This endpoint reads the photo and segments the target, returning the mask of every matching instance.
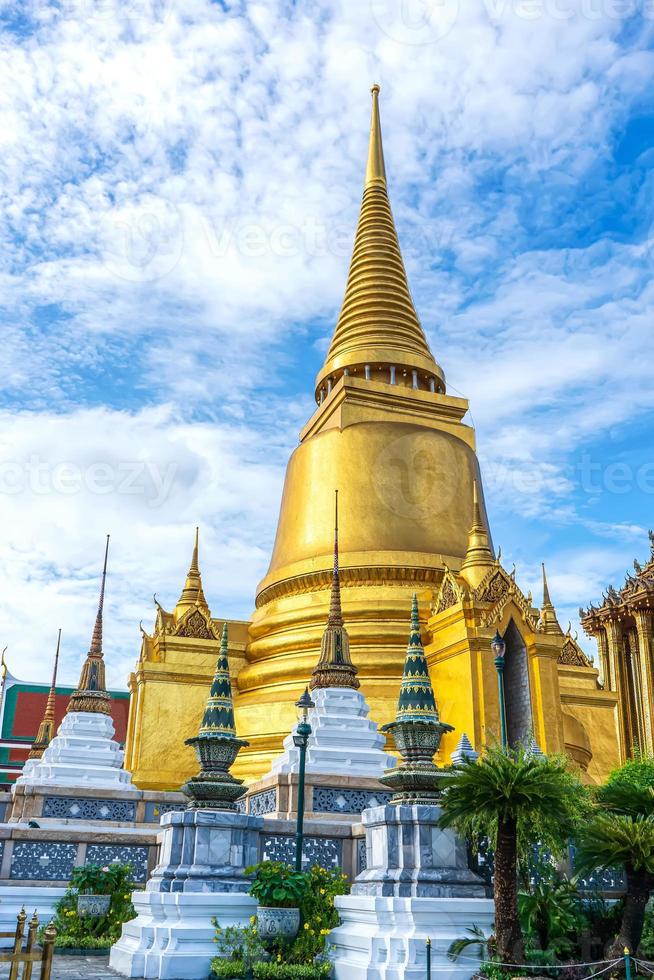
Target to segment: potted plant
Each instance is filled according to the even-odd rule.
[[[300,922],[300,903],[307,885],[307,876],[302,872],[298,872],[282,862],[276,861],[264,861],[247,869],[247,873],[255,875],[249,891],[258,900],[257,919],[257,932],[262,940],[276,938],[293,939],[298,933]]]
[[[85,865],[74,869],[71,879],[71,886],[77,890],[77,910],[80,916],[100,917],[107,914],[111,903],[111,897],[116,889],[118,876],[124,877],[124,870],[121,865],[109,866]]]

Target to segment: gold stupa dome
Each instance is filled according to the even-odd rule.
[[[487,529],[473,430],[462,422],[468,408],[467,400],[445,394],[444,374],[432,355],[412,301],[388,197],[378,104],[379,86],[372,87],[372,120],[363,197],[343,304],[325,362],[316,380],[316,411],[305,426],[287,468],[276,537],[268,573],[258,587],[245,664],[238,675],[237,729],[251,744],[239,757],[236,768],[247,777],[265,772],[294,721],[294,702],[307,684],[318,657],[329,609],[332,562],[334,489],[339,491],[340,585],[351,654],[365,696],[379,724],[392,720],[404,659],[406,618],[412,594],[417,591],[422,619],[426,619],[432,594],[439,587],[445,565],[458,571],[466,555],[471,525]],[[479,487],[473,514],[473,484]]]

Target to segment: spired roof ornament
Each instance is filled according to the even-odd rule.
[[[36,736],[29,753],[28,759],[40,759],[55,734],[55,712],[56,682],[60,649],[61,634],[62,630],[59,627],[54,663],[52,680],[43,717]]]
[[[105,669],[102,646],[103,634],[103,612],[109,541],[111,536],[107,535],[99,601],[97,613],[90,648],[81,672],[78,687],[71,696],[67,708],[67,712],[86,712],[110,714],[111,710],[110,704],[111,700],[106,688]]]
[[[312,673],[310,684],[311,689],[341,687],[358,689],[360,685],[356,676],[357,670],[351,660],[349,648],[349,637],[344,625],[341,604],[338,546],[338,490],[335,490],[335,513],[334,556],[330,604],[327,626],[322,637],[320,658]]]
[[[248,746],[248,742],[236,737],[228,657],[228,631],[225,623],[222,631],[220,651],[213,680],[198,735],[185,741],[185,745],[193,746],[201,771],[181,787],[181,791],[189,798],[188,809],[214,809],[236,811],[236,802],[246,791],[242,780],[234,778],[229,771],[242,747]]]
[[[440,721],[420,633],[419,616],[417,597],[414,593],[412,602],[411,629],[395,722],[382,726],[381,731],[390,733],[402,758],[398,766],[384,773],[380,780],[394,791],[390,801],[394,804],[434,804],[439,801],[442,773],[433,762],[433,758],[439,747],[443,733],[454,730],[452,726]]]
[[[209,608],[203,590],[201,575],[199,567],[199,527],[195,528],[195,538],[191,561],[183,590],[177,603],[175,611],[175,617],[178,621],[187,610],[197,606],[209,616]]]
[[[418,722],[437,725],[440,721],[421,637],[417,597],[414,593],[412,601],[411,628],[397,708],[396,723],[405,722]]]
[[[558,620],[555,609],[551,601],[544,563],[542,563],[543,595],[543,602],[540,621],[541,631],[547,634],[564,635]]]
[[[316,397],[318,401],[321,386],[327,377],[340,377],[345,369],[361,368],[365,365],[394,365],[398,368],[414,369],[435,379],[436,390],[445,391],[444,374],[434,359],[419,321],[410,291],[388,196],[379,110],[379,85],[373,85],[371,127],[363,196],[344,299],[325,363],[316,380]]]
[[[228,633],[227,624],[223,624],[220,650],[210,691],[198,736],[203,737],[213,737],[217,735],[230,738],[236,738],[233,703],[228,657]]]

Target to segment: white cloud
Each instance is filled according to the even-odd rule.
[[[615,135],[650,82],[652,65],[646,34],[607,12],[598,18],[584,1],[539,5],[489,0],[435,5],[432,20],[419,19],[426,7],[385,0],[350,3],[220,5],[204,0],[67,0],[59,6],[30,0],[22,11],[34,24],[0,38],[0,131],[4,166],[0,200],[0,287],[4,303],[2,461],[24,465],[32,453],[52,469],[68,461],[85,473],[95,464],[156,464],[158,475],[176,469],[171,490],[156,508],[151,471],[142,469],[142,493],[1,493],[3,629],[13,649],[30,650],[29,676],[42,676],[59,623],[64,626],[69,677],[90,636],[103,534],[114,532],[107,629],[114,683],[123,679],[138,647],[137,621],[148,618],[153,588],[170,604],[181,585],[193,524],[202,523],[207,587],[215,610],[247,614],[270,551],[284,462],[311,404],[312,366],[341,301],[360,194],[371,81],[381,81],[383,124],[392,199],[418,308],[452,387],[470,397],[494,515],[532,550],[524,557],[535,569],[537,552],[564,557],[566,540],[555,536],[559,526],[587,536],[580,555],[600,551],[559,584],[568,604],[584,584],[597,588],[642,527],[640,518],[616,509],[615,520],[589,512],[570,464],[585,445],[651,411],[651,254],[644,243],[592,229],[610,212],[610,182],[597,174],[609,166]],[[607,535],[617,535],[616,549],[603,550]]]

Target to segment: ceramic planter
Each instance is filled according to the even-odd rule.
[[[259,906],[257,910],[257,930],[259,937],[263,940],[276,938],[293,939],[298,934],[300,923],[300,908],[284,908]]]
[[[84,915],[94,917],[100,917],[106,915],[109,910],[111,899],[111,895],[78,894],[77,899],[77,909],[80,916]]]

